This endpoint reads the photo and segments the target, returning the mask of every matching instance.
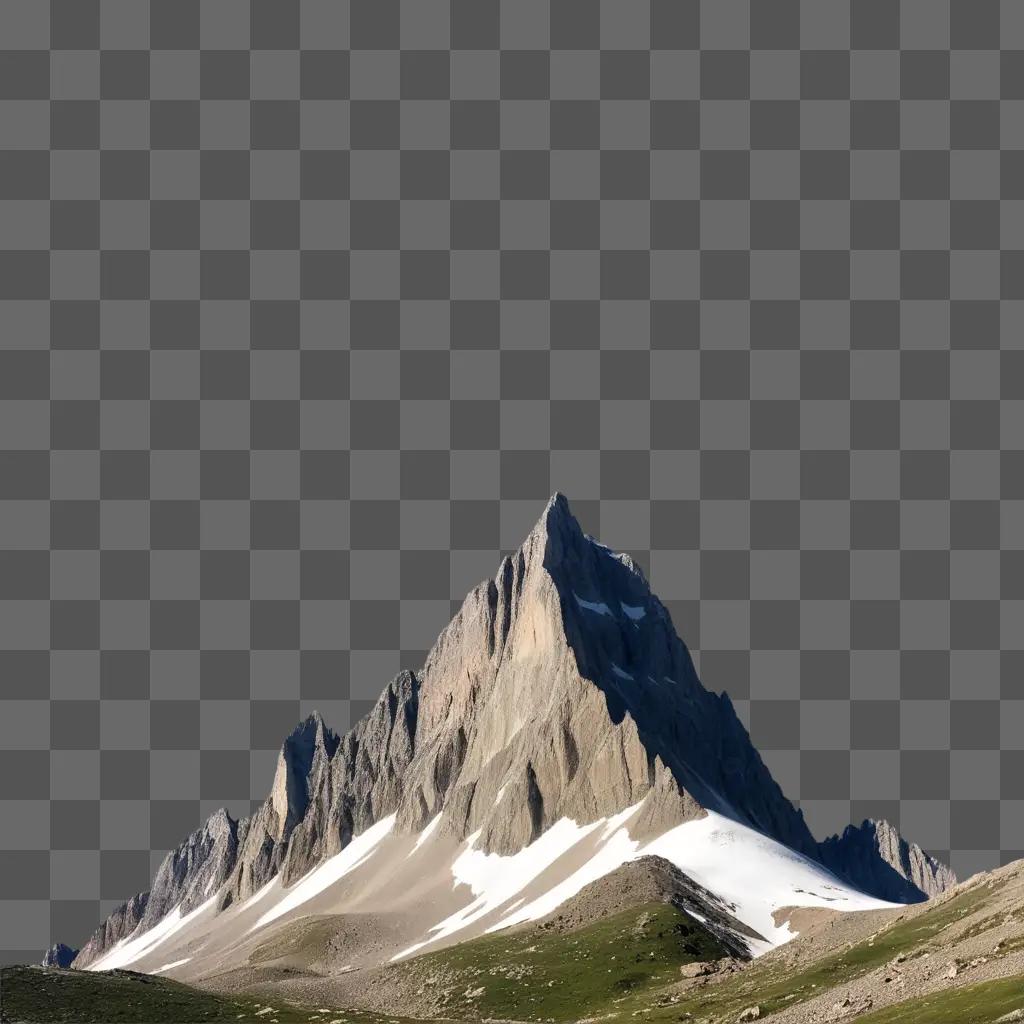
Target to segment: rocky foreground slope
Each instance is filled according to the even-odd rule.
[[[853,914],[821,909],[801,913],[799,938],[749,963],[692,927],[705,911],[693,903],[689,880],[657,858],[643,858],[591,884],[546,919],[531,925],[355,975],[321,978],[297,975],[282,984],[292,998],[317,998],[424,1018],[518,1020],[685,1021],[722,1024],[768,1019],[784,1024],[1004,1024],[1024,1020],[1024,861],[974,877],[928,902]]]
[[[867,823],[819,845],[767,770],[728,699],[705,690],[667,612],[635,564],[585,536],[562,495],[555,495],[520,549],[503,560],[495,577],[475,587],[432,648],[420,672],[401,672],[386,688],[370,714],[340,739],[317,714],[300,724],[282,746],[270,795],[254,816],[236,822],[221,810],[165,858],[149,892],[132,898],[102,925],[73,962],[77,968],[100,962],[111,949],[188,916],[239,913],[273,882],[277,895],[348,849],[354,838],[381,829],[393,838],[428,834],[455,855],[467,845],[484,857],[514,857],[566,821],[583,827],[630,811],[629,836],[634,845],[711,814],[754,830],[869,894],[890,900],[922,899],[952,885],[953,874],[882,823]]]

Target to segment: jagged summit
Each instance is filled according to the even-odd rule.
[[[79,950],[72,949],[63,943],[56,943],[48,949],[41,962],[41,966],[46,967],[55,967],[63,969],[69,968]]]
[[[956,877],[952,870],[929,855],[915,843],[908,843],[893,826],[885,820],[865,819],[860,826],[848,825],[841,835],[833,835],[820,844],[822,863],[863,889],[895,902],[919,902],[944,891],[956,883]]]
[[[556,491],[521,546],[502,560],[494,577],[474,586],[417,671],[403,671],[387,685],[371,712],[340,739],[314,711],[283,742],[269,796],[252,817],[236,822],[220,811],[166,858],[145,901],[104,925],[75,961],[81,967],[135,925],[146,929],[177,906],[183,914],[213,898],[221,911],[248,899],[276,877],[287,887],[375,825],[393,816],[395,835],[421,833],[429,823],[438,836],[461,843],[470,837],[480,852],[515,855],[565,818],[584,826],[643,805],[630,827],[636,836],[655,836],[715,811],[845,875],[870,892],[892,894],[897,876],[929,893],[947,886],[952,873],[883,828],[850,832],[819,847],[798,811],[777,786],[728,699],[705,690],[665,608],[633,560],[585,536],[564,495]]]

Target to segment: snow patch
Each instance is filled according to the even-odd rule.
[[[418,850],[430,837],[436,830],[440,823],[441,817],[440,813],[429,821],[417,838],[412,850],[409,855],[410,856]]]
[[[612,617],[612,612],[608,605],[603,602],[594,602],[586,601],[573,591],[575,600],[579,606],[594,613],[607,616]]]
[[[814,906],[849,911],[889,908],[897,906],[864,894],[844,884],[822,866],[752,829],[713,812],[708,812],[705,817],[677,826],[640,848],[636,856],[655,855],[664,857],[726,902],[735,905],[734,915],[765,938],[765,943],[751,942],[752,951],[756,956],[795,937],[787,924],[776,926],[772,914],[783,906]],[[827,899],[810,890],[826,886],[833,895]]]
[[[627,830],[619,828],[615,831],[594,856],[580,868],[542,895],[489,927],[487,932],[494,932],[523,922],[536,920],[546,916],[586,886],[614,870],[633,857],[638,844],[630,838]]]
[[[305,876],[285,894],[279,902],[260,917],[250,931],[263,926],[301,905],[329,887],[370,858],[380,843],[393,829],[397,816],[393,814],[378,822],[352,840],[343,850],[320,865]]]
[[[605,820],[606,824],[601,834],[600,839],[605,840],[609,838],[619,829],[629,821],[642,805],[644,800],[642,800]]]
[[[155,974],[159,974],[171,969],[181,966],[190,962],[192,958],[187,956],[186,958],[166,964],[149,973]]]
[[[646,614],[645,609],[641,606],[631,606],[620,601],[620,605],[624,614],[633,621],[637,621],[644,618]]]
[[[102,956],[89,965],[86,969],[92,971],[110,970],[124,967],[147,955],[163,944],[172,936],[194,920],[214,903],[215,895],[183,917],[179,905],[172,910],[153,927],[139,934],[138,928],[128,936],[118,942]]]
[[[499,789],[496,795],[494,803],[495,807],[499,805],[506,791],[507,785],[502,785]]]
[[[613,662],[611,665],[612,670],[615,675],[620,678],[632,681],[634,680],[634,676],[623,669]]]
[[[604,819],[583,826],[563,817],[531,844],[513,855],[487,854],[474,848],[481,832],[469,836],[466,848],[451,866],[456,885],[467,885],[475,898],[463,908],[430,928],[431,936],[396,954],[391,960],[403,959],[429,943],[446,938],[465,928],[496,910],[517,895],[545,870],[583,839],[605,823]]]
[[[279,881],[276,876],[261,887],[257,892],[252,895],[240,906],[240,910],[248,909],[265,898]]]

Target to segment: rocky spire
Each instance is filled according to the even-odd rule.
[[[120,906],[103,922],[77,954],[71,966],[76,969],[84,968],[97,959],[108,949],[134,932],[142,920],[148,902],[149,892],[145,891],[132,897]]]
[[[79,950],[70,948],[62,943],[56,943],[49,948],[45,954],[41,962],[41,966],[46,967],[54,967],[64,969],[69,969]]]
[[[865,819],[860,826],[848,825],[841,836],[833,835],[820,844],[820,858],[824,864],[862,890],[894,902],[919,902],[942,892],[956,884],[956,876],[951,869],[926,853],[916,843],[908,843],[888,821]]]

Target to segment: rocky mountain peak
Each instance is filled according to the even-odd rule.
[[[929,855],[916,844],[906,841],[888,821],[865,819],[860,826],[848,825],[841,835],[833,835],[820,844],[820,858],[824,864],[862,889],[894,902],[919,902],[946,890],[957,883],[956,875],[950,868]]]
[[[254,894],[278,874],[286,887],[383,818],[396,814],[395,833],[415,833],[439,815],[436,834],[462,840],[472,835],[483,853],[516,854],[562,818],[588,824],[644,802],[635,828],[651,837],[714,810],[827,865],[866,891],[892,900],[904,892],[930,894],[946,888],[953,874],[882,823],[867,823],[819,845],[767,769],[727,696],[705,690],[667,611],[635,563],[585,535],[563,494],[555,492],[522,545],[502,560],[495,576],[476,585],[435,642],[419,672],[403,671],[386,686],[372,710],[340,739],[315,711],[282,744],[270,793],[252,817],[235,823],[222,809],[163,861],[147,903],[115,914],[78,957],[87,957],[145,917],[146,928],[178,905],[184,913],[217,893],[220,909]]]
[[[309,803],[312,778],[317,770],[323,771],[335,753],[340,742],[338,736],[328,728],[319,713],[315,711],[296,727],[282,745],[271,793],[271,801],[277,817],[276,830],[278,840],[284,839],[304,816]]]
[[[54,967],[68,970],[78,953],[78,949],[72,949],[63,943],[56,943],[48,949],[41,962],[41,966],[46,967]]]

